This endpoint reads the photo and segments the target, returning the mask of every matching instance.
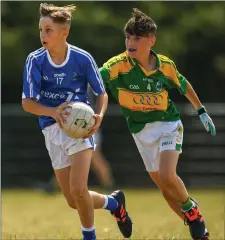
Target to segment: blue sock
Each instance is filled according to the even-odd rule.
[[[87,228],[81,227],[83,236],[83,240],[96,240],[96,235],[94,226],[90,228]]]
[[[109,195],[105,195],[105,203],[103,207],[104,208],[112,212],[114,212],[118,207],[118,203],[117,201],[113,196]]]

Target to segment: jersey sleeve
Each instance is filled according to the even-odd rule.
[[[108,87],[108,84],[110,80],[110,74],[105,64],[100,68],[100,73],[102,77],[104,85],[104,86],[106,89],[107,91]]]
[[[41,86],[41,73],[36,63],[35,57],[31,55],[29,55],[25,63],[23,77],[23,89],[22,98],[32,98],[38,100],[39,100],[40,96]]]
[[[88,82],[90,85],[92,89],[95,94],[95,95],[99,95],[105,92],[105,90],[102,78],[96,63],[92,56],[90,55],[88,55],[88,57],[86,65],[86,75]]]
[[[179,84],[176,85],[176,87],[180,93],[180,94],[185,95],[187,90],[187,79],[181,74],[179,72],[176,67],[175,63],[173,62],[172,61],[172,65],[175,70],[177,79],[178,79],[179,83]]]

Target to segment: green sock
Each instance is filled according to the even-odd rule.
[[[188,211],[192,208],[194,204],[192,200],[191,200],[189,196],[186,201],[181,204],[181,209],[184,211]]]

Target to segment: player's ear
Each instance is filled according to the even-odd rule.
[[[65,25],[63,26],[62,27],[62,36],[66,38],[69,34],[69,30],[70,30],[69,26]]]
[[[150,47],[153,47],[154,46],[156,41],[156,37],[154,36],[149,36],[149,43]]]
[[[63,36],[66,37],[69,35],[69,28],[65,28],[63,32]]]

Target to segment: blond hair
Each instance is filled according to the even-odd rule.
[[[76,6],[73,4],[60,7],[58,6],[52,5],[54,4],[41,3],[40,6],[40,16],[43,17],[49,17],[54,21],[52,22],[66,24],[70,25],[71,24],[72,14],[76,9]]]

